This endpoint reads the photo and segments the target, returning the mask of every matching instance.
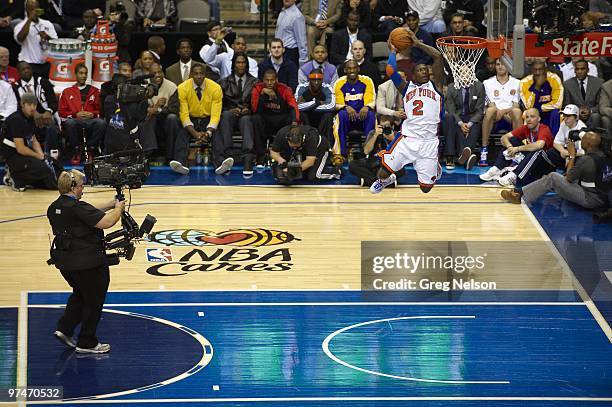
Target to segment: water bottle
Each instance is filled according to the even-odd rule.
[[[202,156],[202,165],[207,166],[209,165],[210,159],[210,152],[208,148],[204,148],[204,150]]]
[[[198,149],[196,153],[195,160],[197,166],[200,166],[202,163],[202,153],[201,149]]]

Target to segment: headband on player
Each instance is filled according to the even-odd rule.
[[[318,79],[323,80],[323,74],[319,73],[310,73],[309,75],[309,79]]]

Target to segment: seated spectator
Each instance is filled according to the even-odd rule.
[[[49,46],[49,40],[59,38],[53,25],[50,21],[40,18],[37,13],[39,5],[37,0],[26,0],[26,10],[27,18],[15,26],[14,31],[14,38],[21,47],[19,55],[19,60],[30,64],[31,68],[38,76],[47,77],[49,73],[49,64],[46,59]]]
[[[599,111],[599,102],[603,80],[597,77],[588,74],[588,66],[585,60],[573,61],[575,68],[575,76],[567,80],[563,84],[564,92],[563,103],[566,105],[571,104],[579,106],[581,110],[581,119],[590,127],[598,127],[601,123],[601,117]]]
[[[454,82],[448,86],[445,102],[445,114],[442,128],[445,141],[446,168],[450,170],[455,168],[455,159],[459,165],[465,165],[466,170],[470,170],[476,164],[477,158],[473,152],[482,132],[482,122],[485,103],[485,89],[481,82],[476,81],[467,88],[456,89]]]
[[[264,74],[263,81],[254,86],[251,99],[251,109],[254,114],[253,119],[256,140],[255,147],[257,164],[260,166],[264,164],[267,144],[281,128],[290,124],[299,124],[300,116],[297,104],[291,88],[284,84],[278,81],[275,69],[268,69]]]
[[[402,26],[404,22],[403,18],[408,11],[408,5],[406,0],[378,0],[374,9],[373,18],[374,21],[373,25],[376,29],[377,32],[382,33],[386,36],[394,29]]]
[[[463,15],[459,13],[455,13],[451,15],[448,27],[449,27],[447,35],[452,36],[464,36],[466,35],[464,30],[465,26],[465,21]]]
[[[488,55],[486,50],[485,53],[486,55],[484,63],[484,67],[476,70],[476,76],[478,80],[484,83],[484,81],[496,75],[496,59]],[[517,85],[517,91],[518,89],[518,83]],[[517,96],[518,98],[518,91]]]
[[[334,90],[329,84],[323,83],[323,72],[319,69],[313,69],[309,75],[309,81],[299,85],[296,93],[296,97],[301,120],[303,124],[317,128],[320,134],[329,139],[331,131],[331,122],[333,118],[333,112],[335,112],[335,95]]]
[[[404,120],[407,116],[404,110],[403,98],[395,85],[391,79],[389,79],[378,87],[376,94],[376,112],[378,116],[390,116],[396,121]],[[406,74],[402,69],[398,73],[405,82]]]
[[[453,14],[461,14],[464,18],[464,26],[466,27],[470,26],[476,28],[478,32],[477,36],[483,36],[486,34],[486,30],[482,24],[485,18],[483,3],[479,0],[447,0],[443,15],[445,23],[449,24],[451,22]]]
[[[607,131],[609,135],[612,135],[612,80],[609,80],[602,85],[599,106],[599,110],[601,114],[602,125]]]
[[[0,31],[12,31],[15,25],[19,23],[23,18],[25,13],[24,10],[24,2],[20,1],[16,2],[12,0],[5,0],[0,2]]]
[[[314,48],[317,44],[325,46],[327,39],[327,34],[332,34],[334,25],[338,22],[342,15],[343,0],[330,0],[323,2],[319,0],[304,0],[302,3],[302,12],[304,16],[307,28],[308,53],[312,56]]]
[[[368,0],[341,0],[343,1],[341,17],[335,27],[337,30],[348,26],[349,15],[355,12],[358,17],[358,28],[366,31],[371,27],[372,11]]]
[[[526,124],[502,136],[501,142],[505,149],[502,154],[498,155],[495,165],[486,172],[480,175],[480,179],[484,181],[497,180],[501,186],[524,185],[533,179],[537,179],[551,171],[549,167],[537,168],[533,165],[538,155],[545,151],[553,146],[553,137],[549,127],[540,123],[539,110],[530,107],[525,113]]]
[[[89,41],[90,37],[93,33],[96,26],[97,19],[96,15],[92,9],[88,9],[82,12],[82,24],[74,28],[72,32],[71,36],[82,41]]]
[[[312,182],[318,180],[340,179],[340,169],[331,168],[328,140],[320,135],[314,127],[306,126],[290,125],[282,128],[278,131],[270,148],[270,155],[274,162],[272,173],[277,182],[284,185],[290,185],[295,181],[302,179]],[[296,171],[294,165],[299,166],[299,170]]]
[[[564,89],[560,77],[552,72],[549,72],[544,62],[537,61],[532,64],[532,74],[527,76],[520,81],[519,87],[521,100],[526,109],[535,108],[539,111],[542,122],[548,126],[554,135],[558,131],[560,123],[560,117],[559,110],[562,106]]]
[[[62,23],[63,28],[67,30],[71,30],[83,24],[82,15],[87,10],[92,10],[97,18],[103,16],[103,10],[105,10],[106,2],[103,0],[62,0],[62,2],[57,2],[61,7],[62,13],[61,13],[63,22]]]
[[[587,72],[589,76],[599,77],[598,69],[595,64],[586,60],[581,57],[573,57],[571,61],[560,66],[561,76],[564,82],[570,80],[576,76],[575,69],[575,64],[579,61],[583,61],[587,63],[588,67]]]
[[[346,75],[339,78],[335,85],[336,105],[337,114],[334,120],[333,134],[334,136],[334,143],[332,149],[334,156],[342,155],[346,157],[348,152],[347,147],[347,137],[350,130],[361,130],[366,135],[375,128],[376,121],[376,117],[374,112],[376,95],[373,82],[369,77],[365,76],[359,75],[359,66],[356,61],[350,60],[345,65]],[[340,160],[338,157],[334,160]]]
[[[8,116],[15,112],[18,108],[18,103],[14,92],[12,87],[9,83],[4,81],[0,81],[0,128]]]
[[[421,0],[408,0],[408,6],[410,10],[414,10],[419,14],[420,20],[421,28],[431,33],[442,33],[446,31],[446,26],[442,17],[441,4],[441,0],[429,0],[425,1]]]
[[[147,47],[148,51],[152,54],[156,61],[156,62],[160,63],[163,56],[165,55],[166,47],[165,41],[163,37],[155,35],[156,36],[150,36],[147,40]]]
[[[270,56],[259,63],[258,70],[259,79],[262,80],[266,71],[272,69],[276,72],[278,82],[286,85],[294,92],[297,87],[298,68],[292,61],[284,57],[285,51],[282,40],[276,38],[271,40],[269,47]]]
[[[139,68],[134,68],[132,75],[133,78],[137,78],[145,75],[149,75],[151,73],[150,71],[151,65],[155,62],[159,63],[159,60],[154,57],[153,53],[147,50],[140,52],[140,57],[138,61]]]
[[[283,8],[278,17],[276,25],[275,37],[282,40],[285,48],[284,57],[292,61],[296,66],[300,66],[307,61],[309,53],[308,54],[306,31],[304,17],[301,11],[296,5],[296,0],[283,0]]]
[[[300,84],[308,82],[308,76],[313,69],[320,69],[323,73],[323,82],[333,86],[338,77],[336,66],[333,65],[327,61],[328,55],[326,47],[323,45],[316,45],[313,50],[312,55],[312,60],[309,61],[301,66],[298,72],[298,81]]]
[[[349,172],[360,179],[360,186],[370,187],[377,180],[377,173],[381,166],[381,161],[377,154],[382,151],[389,151],[393,146],[394,141],[401,136],[398,132],[398,125],[399,121],[394,117],[385,115],[380,117],[379,124],[368,134],[363,147],[363,151],[366,156],[365,158],[355,159],[349,162]],[[396,174],[397,180],[405,175],[405,170],[401,168]]]
[[[247,54],[247,44],[245,38],[240,36],[236,37],[231,47],[225,52],[218,52],[219,47],[222,43],[227,32],[222,30],[217,32],[216,37],[212,45],[208,48],[203,57],[206,64],[212,68],[215,68],[219,70],[221,79],[228,77],[231,73],[232,62],[234,53],[239,52]],[[253,58],[247,57],[249,74],[257,79],[258,76],[258,64]]]
[[[207,38],[205,43],[202,47],[199,52],[200,57],[204,62],[205,58],[204,56],[207,51],[213,44],[218,35],[219,31],[227,31],[226,36],[229,32],[229,29],[222,26],[222,24],[217,20],[211,20],[207,25]],[[224,38],[221,42],[217,47],[217,53],[229,52],[231,48]],[[211,67],[210,69],[216,74],[220,75],[219,69]]]
[[[136,0],[136,12],[135,19],[137,24],[144,29],[148,30],[153,26],[167,27],[168,26],[174,26],[176,21],[177,11],[176,0]]]
[[[30,93],[22,95],[20,102],[21,109],[14,112],[6,119],[4,139],[0,149],[1,154],[5,158],[8,170],[4,178],[4,183],[19,192],[25,191],[27,185],[48,189],[55,189],[57,185],[56,170],[62,170],[58,164],[45,159],[45,155],[34,134],[35,123],[34,118],[38,102],[36,96]]]
[[[177,85],[179,85],[189,78],[191,67],[194,62],[192,58],[193,44],[191,40],[187,38],[182,38],[177,41],[176,48],[176,52],[179,57],[179,61],[168,67],[165,73],[165,77]]]
[[[88,71],[84,63],[80,63],[75,66],[76,84],[64,90],[60,98],[59,109],[59,114],[63,122],[63,129],[67,142],[68,148],[74,152],[71,162],[72,165],[79,165],[81,161],[81,154],[85,146],[88,150],[90,158],[98,152],[104,136],[106,123],[100,117],[100,100],[99,91],[96,87],[86,84]]]
[[[105,110],[104,105],[107,97],[116,93],[118,83],[128,79],[132,78],[132,68],[130,64],[126,62],[121,62],[118,66],[118,72],[113,74],[113,78],[109,81],[103,83],[100,88],[100,104],[102,107],[100,111],[100,118],[105,119]]]
[[[342,28],[333,33],[330,45],[330,52],[329,59],[331,64],[339,65],[346,61],[346,60],[353,59],[351,45],[354,41],[359,40],[363,42],[368,58],[372,55],[372,40],[371,36],[366,30],[359,28],[359,15],[355,12],[348,14],[348,16],[346,28]]]
[[[569,138],[570,131],[583,129],[588,126],[579,119],[579,109],[577,105],[569,105],[565,106],[562,112],[564,119],[560,126],[560,128],[554,139],[553,149],[547,151],[547,162],[555,168],[553,169],[565,169],[566,160],[570,155],[567,145],[573,143],[574,145],[577,157],[585,154],[580,141],[572,142]]]
[[[116,35],[118,49],[117,51],[118,63],[125,62],[131,63],[131,58],[129,50],[129,46],[131,41],[131,37],[134,30],[134,24],[129,18],[124,5],[121,0],[112,1],[109,7],[109,12],[108,19],[111,23],[110,27],[111,31]]]
[[[434,42],[431,34],[420,27],[419,13],[414,10],[410,10],[405,13],[405,25],[413,31],[419,40],[427,45],[434,47]],[[416,65],[423,64],[431,65],[433,61],[431,57],[427,55],[424,51],[417,47],[412,47],[408,50],[411,59]]]
[[[0,46],[0,81],[5,81],[11,85],[19,80],[19,75],[17,69],[14,67],[9,65],[10,53],[8,49]]]
[[[525,186],[520,190],[503,190],[500,195],[507,201],[518,204],[522,201],[529,205],[548,192],[554,192],[561,198],[588,209],[598,208],[608,204],[607,194],[597,189],[597,179],[606,155],[600,150],[601,136],[593,132],[587,132],[582,139],[582,146],[586,154],[577,160],[573,143],[568,144],[569,158],[566,175],[564,176],[556,172],[551,172],[539,179]]]
[[[53,86],[48,79],[33,74],[31,66],[26,62],[18,62],[17,67],[20,79],[12,86],[18,101],[24,93],[33,93],[38,101],[36,112],[34,114],[35,127],[34,132],[39,142],[44,142],[44,151],[48,153],[52,150],[59,149],[59,132],[58,127],[60,120],[57,113],[58,109],[58,100]]]
[[[511,76],[502,61],[499,59],[495,61],[495,65],[496,75],[484,81],[484,85],[487,104],[482,127],[482,146],[479,166],[488,166],[488,148],[490,135],[496,123],[503,121],[511,124],[513,131],[522,125],[522,112],[519,106],[519,80]]]
[[[181,129],[180,121],[178,116],[179,112],[179,107],[177,86],[172,82],[165,78],[161,65],[157,63],[153,63],[151,67],[151,72],[154,76],[150,81],[158,87],[158,93],[148,100],[148,108],[146,120],[142,123],[139,136],[141,146],[146,154],[158,149],[158,139],[161,139],[166,148],[165,156],[169,162],[173,156],[173,143]]]
[[[169,162],[172,170],[181,174],[188,174],[187,160],[190,140],[198,144],[214,142],[221,115],[223,94],[220,86],[206,77],[205,68],[203,64],[192,64],[191,78],[178,85],[179,109],[181,122],[184,128],[178,132],[174,145],[173,160]],[[218,175],[229,171],[233,165],[233,159],[227,158],[215,171]]]
[[[369,61],[363,41],[357,40],[352,43],[351,48],[352,60],[356,61],[359,66],[359,74],[363,76],[368,76],[373,82],[376,90],[381,82],[381,75],[377,65],[370,61]],[[345,75],[345,63],[338,66],[338,78]]]
[[[231,69],[231,74],[219,82],[223,92],[223,108],[220,125],[220,136],[213,148],[219,149],[213,153],[217,160],[216,164],[229,155],[229,150],[233,144],[232,136],[237,127],[242,137],[243,169],[243,175],[250,177],[253,173],[253,168],[255,137],[252,119],[251,100],[253,88],[257,82],[257,78],[248,73],[248,59],[244,52],[234,51]]]

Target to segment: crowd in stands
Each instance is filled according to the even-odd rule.
[[[275,35],[268,45],[268,56],[259,62],[250,57],[246,37],[232,32],[219,21],[219,3],[210,1],[212,18],[206,28],[206,43],[199,51],[187,37],[169,46],[175,46],[176,63],[163,67],[159,64],[167,49],[163,37],[153,34],[135,62],[129,58],[130,33],[137,29],[176,23],[176,0],[137,0],[135,21],[128,20],[123,4],[115,0],[109,5],[107,16],[120,44],[114,78],[99,88],[87,83],[88,68],[80,63],[75,69],[76,83],[58,95],[48,79],[47,55],[49,40],[68,30],[86,42],[95,30],[95,23],[107,9],[105,0],[64,0],[58,3],[52,0],[1,1],[0,30],[10,30],[21,49],[16,67],[9,66],[9,50],[0,46],[0,116],[5,126],[2,152],[11,172],[4,179],[20,191],[27,185],[48,185],[48,179],[32,177],[22,163],[12,165],[14,153],[39,161],[50,155],[76,166],[87,157],[122,148],[124,135],[137,132],[142,148],[151,155],[163,156],[174,172],[188,174],[191,150],[200,145],[209,145],[216,174],[230,172],[235,160],[243,161],[243,175],[252,175],[254,166],[275,165],[286,173],[291,150],[305,148],[301,169],[306,180],[340,178],[344,162],[366,187],[375,181],[377,151],[389,147],[405,115],[401,96],[385,73],[385,60],[373,60],[373,38],[382,42],[397,27],[410,27],[420,42],[434,47],[436,37],[448,35],[486,36],[482,0],[446,0],[444,9],[442,0],[301,0],[276,0],[270,6],[277,14]],[[481,179],[520,188],[556,170],[565,171],[571,161],[585,154],[583,146],[568,139],[568,131],[585,127],[603,127],[612,133],[612,66],[610,58],[574,58],[562,61],[526,58],[526,77],[514,79],[502,62],[484,54],[476,68],[477,81],[466,88],[456,88],[449,70],[444,84],[445,112],[439,131],[441,143],[440,160],[448,171],[457,167],[491,166]],[[125,78],[149,75],[160,91],[148,100],[146,116],[141,123],[129,123],[114,94],[118,83]],[[419,45],[397,53],[397,69],[404,80],[411,80],[415,66],[432,64],[432,59]],[[592,0],[592,9],[581,18],[583,27],[593,29],[611,14],[610,6]],[[493,134],[503,134],[496,149]],[[34,100],[25,94],[35,96],[36,108],[25,107]]]

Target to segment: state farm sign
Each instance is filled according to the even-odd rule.
[[[536,47],[537,38],[537,34],[527,34],[525,40],[525,56],[530,57],[549,57],[553,56],[572,57],[580,56],[587,57],[612,56],[612,33],[608,32],[595,32],[578,35],[570,38],[558,38],[546,41],[543,47]]]

